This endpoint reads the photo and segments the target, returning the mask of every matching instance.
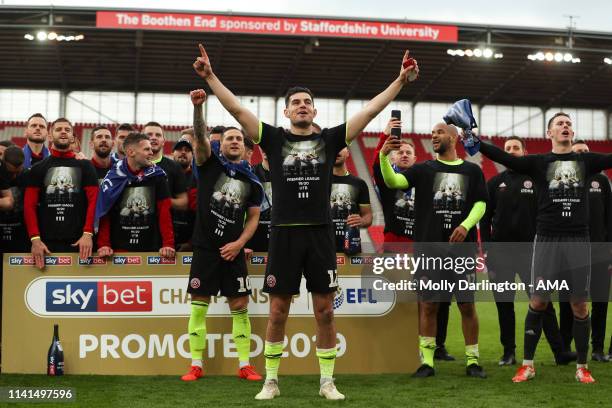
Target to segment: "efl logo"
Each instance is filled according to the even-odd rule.
[[[267,256],[261,256],[257,255],[251,257],[250,262],[253,265],[263,265],[267,264]]]
[[[182,264],[185,265],[191,265],[192,263],[193,256],[185,255],[183,256],[182,257]]]
[[[345,265],[345,259],[344,255],[338,255],[336,261],[338,266],[339,265]]]
[[[373,264],[373,257],[369,256],[362,257],[358,256],[360,257],[351,257],[350,260],[351,265],[369,265]]]
[[[176,258],[169,258],[158,256],[148,256],[147,259],[147,264],[150,265],[175,265],[176,263]]]
[[[141,257],[139,256],[115,256],[113,259],[113,264],[116,265],[140,265],[141,263]]]
[[[90,257],[86,259],[83,259],[79,258],[79,265],[104,265],[108,264],[106,258],[100,257]]]
[[[102,282],[80,281],[46,282],[46,311],[51,312],[135,312],[152,311],[152,281],[106,281]]]

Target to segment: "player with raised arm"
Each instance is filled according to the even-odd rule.
[[[438,159],[417,164],[400,173],[395,173],[387,155],[393,150],[398,150],[401,145],[399,139],[389,138],[384,144],[379,155],[382,176],[388,188],[405,190],[414,186],[416,195],[415,218],[416,222],[414,234],[415,241],[420,245],[415,245],[415,253],[426,252],[428,256],[443,258],[456,254],[450,248],[432,244],[444,242],[454,243],[475,242],[476,236],[474,227],[484,214],[488,197],[483,172],[477,165],[458,158],[456,148],[458,134],[455,126],[439,123],[432,128],[432,145]],[[449,302],[454,293],[462,318],[462,325],[465,342],[466,375],[485,379],[486,375],[479,363],[478,339],[479,329],[473,290],[456,290],[437,293],[420,288],[420,347],[422,358],[422,364],[413,376],[421,378],[435,375],[434,364],[434,355],[436,344],[438,302]],[[468,268],[461,274],[447,270],[423,268],[417,272],[416,278],[420,281],[449,282],[473,282],[475,278],[475,268]],[[473,256],[476,251],[475,245],[466,245],[462,247],[465,256]]]
[[[220,294],[227,298],[232,317],[232,333],[239,359],[238,377],[256,382],[262,378],[249,363],[251,328],[247,310],[251,288],[247,269],[244,247],[257,228],[261,201],[263,197],[263,188],[247,163],[241,159],[244,153],[244,133],[239,129],[232,127],[225,128],[220,141],[211,141],[207,138],[202,106],[206,98],[206,93],[199,89],[191,92],[191,99],[194,106],[194,153],[198,178],[196,222],[193,237],[193,258],[189,278],[188,291],[191,295],[191,311],[188,327],[189,339],[192,362],[190,371],[181,378],[185,381],[193,381],[203,376],[203,353],[206,346],[206,317],[211,297]]]
[[[333,316],[333,299],[338,286],[335,247],[329,204],[333,164],[338,153],[350,143],[397,95],[408,81],[417,78],[419,65],[406,52],[397,78],[381,93],[375,97],[346,123],[314,133],[312,123],[317,113],[312,92],[304,87],[292,87],[286,94],[284,116],[290,120],[290,129],[276,128],[259,121],[257,117],[242,105],[233,93],[225,87],[214,73],[204,47],[200,45],[200,55],[193,64],[196,73],[205,80],[224,107],[263,150],[269,161],[273,195],[270,243],[264,290],[270,294],[270,310],[264,352],[266,359],[266,382],[256,399],[272,399],[280,394],[278,386],[278,370],[283,350],[283,342],[292,296],[298,294],[303,273],[307,281],[306,286],[312,294],[313,307],[317,326],[316,343],[321,375],[319,394],[327,399],[340,400],[346,398],[335,388],[333,374],[336,355],[336,331]]]
[[[569,115],[559,111],[549,120],[546,133],[552,144],[552,151],[548,153],[518,157],[509,154],[489,143],[480,143],[480,152],[491,159],[517,172],[528,175],[533,179],[538,196],[538,212],[531,272],[532,293],[528,312],[525,321],[524,344],[524,360],[513,379],[514,383],[526,381],[536,376],[533,361],[537,345],[541,336],[543,312],[550,300],[550,290],[542,286],[549,282],[568,282],[571,306],[574,316],[573,333],[577,355],[576,379],[584,384],[595,382],[587,366],[587,361],[590,321],[587,303],[591,270],[590,257],[587,180],[592,176],[612,166],[612,154],[583,153],[579,154],[572,152],[572,141],[574,133]]]

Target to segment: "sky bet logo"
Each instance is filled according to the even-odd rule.
[[[255,255],[251,257],[250,262],[253,265],[263,265],[267,264],[267,256],[266,256]]]
[[[46,256],[45,259],[45,266],[67,266],[72,265],[72,256]],[[35,263],[33,256],[20,257],[22,256],[10,256],[9,259],[9,265],[34,265]]]
[[[139,256],[115,256],[113,259],[113,264],[116,265],[140,265],[141,263],[141,257]]]
[[[193,256],[189,255],[186,255],[182,256],[182,264],[185,265],[191,265],[192,263]]]
[[[169,258],[158,256],[148,256],[147,259],[147,264],[150,265],[175,265],[176,263],[176,258]]]
[[[83,259],[79,258],[79,265],[106,265],[107,263],[106,259],[101,257],[90,257],[86,259]]]
[[[106,281],[102,282],[80,281],[46,282],[46,312],[139,312],[152,311],[152,281]]]
[[[369,265],[373,264],[373,257],[371,256],[367,256],[361,257],[363,256],[359,256],[357,257],[351,257],[350,260],[351,265]]]

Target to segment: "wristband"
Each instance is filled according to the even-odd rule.
[[[93,233],[85,231],[84,230],[83,235],[86,235],[93,236]]]
[[[34,236],[30,238],[32,242],[37,239],[40,240],[40,236]]]

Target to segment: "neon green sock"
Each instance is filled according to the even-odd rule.
[[[241,367],[249,363],[251,328],[250,320],[248,315],[248,311],[246,308],[241,310],[231,312],[233,324],[232,325],[232,333],[234,342],[236,345],[237,350]]]
[[[320,367],[321,380],[333,379],[333,375],[337,350],[336,348],[323,349],[317,348],[316,350],[316,354],[318,358]]]
[[[208,303],[200,301],[191,301],[191,312],[188,327],[190,349],[192,360],[199,360],[201,365],[203,354],[206,344],[206,315],[208,308]]]
[[[283,342],[271,342],[265,341],[264,354],[266,361],[265,365],[266,369],[266,381],[270,380],[274,380],[278,381],[278,371],[283,351]]]
[[[479,355],[478,344],[473,344],[475,345],[467,345],[465,346],[466,364],[468,366],[472,364],[478,364]]]
[[[434,366],[434,354],[436,346],[435,337],[430,337],[420,336],[420,345],[419,345],[421,356],[422,364],[425,364],[433,368]]]

